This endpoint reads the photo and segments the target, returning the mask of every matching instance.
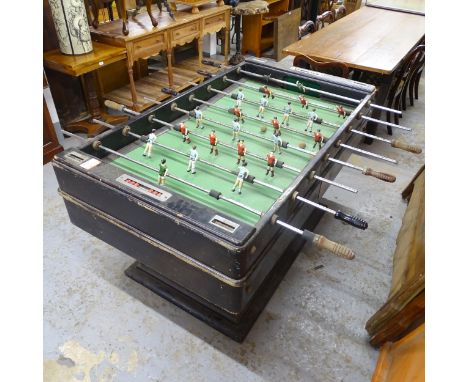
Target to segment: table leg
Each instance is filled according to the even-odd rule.
[[[228,59],[230,42],[230,38],[229,34],[230,30],[230,24],[229,21],[225,28],[224,35],[224,64],[227,65],[228,63]]]
[[[203,67],[202,66],[203,52],[203,38],[201,35],[198,39],[198,56],[199,68]]]
[[[136,108],[138,101],[133,75],[133,61],[127,59],[127,66],[129,78],[129,82],[131,93],[133,106],[132,104],[132,109],[137,110],[134,108]]]
[[[173,78],[173,74],[172,61],[173,52],[172,48],[167,50],[167,59],[168,73],[169,87],[172,88],[173,88],[174,84]]]
[[[243,55],[241,54],[240,29],[241,16],[239,15],[235,15],[235,23],[236,43],[236,52],[234,56],[233,55],[229,61],[230,65],[236,65],[244,61],[245,59]]]
[[[378,88],[374,103],[378,105],[384,105],[387,99],[394,76],[393,72],[392,74],[388,75],[383,75],[378,79],[377,84],[375,84]],[[382,129],[382,126],[374,122],[367,122],[366,129],[365,129],[367,133],[375,135],[377,128]],[[376,119],[380,119],[382,111],[374,107],[371,113],[371,117]],[[365,138],[364,143],[371,145],[374,139],[369,138]],[[387,133],[392,136],[392,128],[387,126]]]

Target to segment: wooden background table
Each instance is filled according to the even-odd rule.
[[[357,74],[364,72],[374,74],[377,79],[378,90],[375,103],[382,105],[385,101],[396,69],[414,47],[421,41],[425,34],[425,16],[365,6],[360,9],[320,30],[286,47],[283,52],[292,56],[305,55],[319,61],[341,62],[345,64]],[[375,108],[372,116],[376,118],[380,117],[380,111]],[[375,125],[369,122],[368,131],[375,131]]]
[[[425,13],[425,0],[367,0],[366,5],[373,7],[378,7],[386,9],[390,9],[399,11],[404,12],[414,13],[424,15]]]
[[[126,53],[125,49],[98,43],[93,41],[93,51],[87,54],[77,56],[65,55],[61,53],[58,49],[44,53],[44,66],[50,69],[75,77],[80,77],[88,108],[88,114],[84,117],[66,124],[65,129],[72,132],[76,131],[85,132],[91,137],[107,129],[101,125],[91,122],[94,118],[112,124],[117,124],[125,121],[129,118],[125,116],[110,115],[101,109],[95,85],[95,71],[118,61],[126,59]]]
[[[209,33],[215,33],[225,27],[225,41],[229,41],[230,17],[231,7],[225,5],[207,4],[201,8],[199,13],[191,14],[191,7],[181,5],[174,13],[176,20],[171,19],[166,11],[161,13],[154,7],[154,14],[157,18],[159,23],[157,27],[153,27],[148,15],[144,12],[128,20],[129,35],[122,35],[120,20],[99,25],[98,29],[91,28],[92,39],[100,42],[123,48],[127,51],[127,67],[129,83],[115,90],[107,91],[106,84],[101,81],[100,85],[104,88],[105,97],[139,111],[143,110],[155,104],[138,94],[144,94],[159,101],[169,96],[161,92],[161,84],[179,92],[191,82],[201,81],[204,77],[196,73],[196,69],[202,69],[202,50],[203,36]],[[198,40],[198,60],[191,70],[173,65],[173,48],[189,43],[196,39]],[[167,71],[157,73],[152,76],[146,76],[146,59],[163,51],[167,53]],[[224,54],[226,65],[228,54],[228,44],[225,44]],[[134,66],[135,62],[136,75],[137,82],[134,78]]]

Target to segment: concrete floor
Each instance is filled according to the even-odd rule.
[[[82,381],[297,381],[333,381],[360,382],[370,380],[379,353],[368,345],[365,322],[385,301],[389,291],[395,242],[406,205],[401,199],[400,193],[424,161],[424,152],[418,156],[391,148],[388,144],[377,142],[370,146],[361,147],[399,160],[398,166],[353,155],[349,162],[396,174],[397,182],[390,184],[360,175],[358,171],[344,168],[336,180],[360,190],[357,195],[336,188],[328,190],[326,198],[347,211],[359,215],[369,222],[368,230],[360,231],[337,221],[328,213],[315,231],[354,249],[357,255],[354,261],[346,261],[311,247],[304,248],[264,310],[243,344],[236,343],[126,277],[123,272],[134,260],[70,224],[63,202],[57,192],[57,183],[51,165],[44,166],[44,378],[46,382]],[[408,141],[424,146],[424,77],[420,85],[420,100],[406,111],[401,123],[414,129],[411,134],[396,130],[393,137],[406,136]],[[291,61],[286,59],[281,63],[287,67]],[[386,137],[386,131],[383,127],[379,135]],[[67,139],[66,145],[73,145],[74,141]]]

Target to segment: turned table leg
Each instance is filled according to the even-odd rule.
[[[236,14],[235,17],[235,23],[236,43],[236,52],[234,56],[233,55],[229,61],[230,65],[236,65],[244,61],[245,59],[243,55],[241,53],[241,47],[240,28],[241,16]]]

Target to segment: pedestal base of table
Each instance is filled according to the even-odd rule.
[[[67,124],[65,130],[72,132],[76,132],[87,133],[88,137],[92,137],[103,132],[107,130],[108,128],[97,123],[92,122],[93,117],[88,114],[87,116],[79,120],[74,121]],[[122,115],[112,115],[105,112],[101,110],[101,118],[95,118],[103,121],[110,124],[115,125],[128,121],[128,116]]]

